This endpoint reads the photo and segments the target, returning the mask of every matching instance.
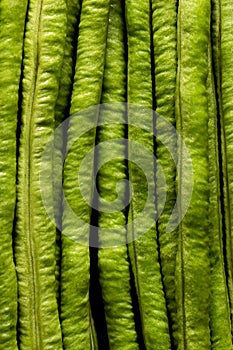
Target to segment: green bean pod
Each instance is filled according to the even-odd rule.
[[[155,96],[156,112],[164,118],[170,124],[175,128],[175,97],[176,81],[177,59],[177,32],[176,28],[177,22],[177,0],[169,1],[159,1],[152,0],[152,7],[153,40],[154,48],[155,87]],[[157,139],[156,148],[156,156],[163,169],[166,180],[166,187],[164,188],[159,182],[159,178],[157,178],[157,192],[158,206],[160,203],[160,190],[165,191],[166,195],[166,203],[158,220],[158,229],[160,248],[160,256],[164,287],[168,310],[168,314],[174,333],[176,329],[177,320],[176,315],[177,309],[175,299],[175,265],[177,245],[178,230],[175,228],[168,232],[167,228],[176,200],[176,190],[175,186],[176,168],[175,160],[167,149],[168,145],[161,144],[161,139],[166,139],[175,156],[177,152],[177,144],[176,135],[173,129],[172,133],[166,128],[160,129],[158,125],[156,128]]]
[[[70,120],[67,137],[67,149],[70,149],[64,164],[64,191],[65,199],[75,214],[75,219],[71,218],[67,206],[63,205],[62,259],[61,276],[61,317],[64,348],[69,349],[91,349],[91,340],[89,290],[90,275],[89,240],[89,235],[91,215],[91,207],[85,203],[77,183],[77,176],[82,159],[95,144],[95,122],[90,130],[84,134],[71,145],[79,126],[78,118],[82,113]],[[70,115],[80,112],[87,108],[99,104],[101,100],[102,86],[105,56],[109,9],[109,1],[83,0],[82,5],[81,16],[79,28],[76,68],[72,96]],[[93,187],[93,163],[87,165],[88,169],[85,178],[85,184],[87,191],[88,202],[92,203]],[[81,222],[77,226],[77,219]]]
[[[209,121],[208,125],[209,133],[209,175],[210,193],[209,216],[210,246],[211,289],[210,308],[211,348],[217,350],[232,349],[231,323],[230,316],[230,310],[228,293],[226,279],[224,264],[223,245],[223,233],[220,194],[220,182],[219,159],[218,134],[217,111],[214,79],[212,65],[212,56],[211,47],[209,44],[209,71],[207,85],[209,112]]]
[[[18,332],[19,346],[21,350],[34,349],[62,349],[62,341],[56,297],[55,266],[55,252],[56,230],[46,211],[53,208],[45,208],[42,200],[40,179],[42,156],[46,145],[53,132],[55,115],[55,106],[58,93],[60,72],[63,59],[66,28],[66,3],[62,0],[50,0],[38,1],[32,0],[29,5],[24,46],[23,76],[22,89],[23,88],[20,144],[18,166],[18,188],[17,221],[15,245],[15,254],[18,282],[19,308],[19,325]],[[52,201],[52,186],[49,181],[42,184],[51,195]],[[49,172],[53,165],[51,160],[42,159],[45,164]]]
[[[16,142],[17,120],[19,97],[20,74],[22,62],[22,56],[23,38],[27,5],[27,1],[6,1],[4,0],[0,2],[0,20],[1,24],[0,39],[0,87],[1,91],[0,98],[0,156],[1,160],[0,169],[0,185],[1,189],[0,194],[0,253],[0,349],[17,349],[17,336],[16,332],[17,316],[17,286],[15,266],[13,261],[12,240],[12,236],[16,198]]]
[[[78,20],[80,15],[81,9],[81,0],[67,0],[66,3],[67,23],[66,30],[66,40],[64,50],[64,55],[60,77],[59,86],[59,90],[56,104],[55,117],[55,121],[56,127],[67,117],[69,105],[69,98],[71,95],[72,82],[73,60],[74,54],[75,56],[74,47],[75,33],[79,24]]]
[[[233,177],[232,173],[233,169],[232,154],[233,139],[232,136],[232,122],[233,118],[232,99],[232,89],[233,91],[232,76],[233,63],[232,54],[233,39],[232,20],[232,14],[233,6],[230,1],[222,0],[212,0],[213,14],[213,23],[212,34],[215,72],[217,83],[218,106],[220,118],[221,136],[221,152],[223,187],[223,196],[224,210],[223,215],[224,219],[225,239],[226,269],[227,281],[231,312],[231,322],[233,328],[233,274],[232,270],[233,262],[233,228],[232,224],[233,220],[232,212],[233,204]]]
[[[104,304],[110,349],[138,349],[130,291],[130,277],[129,266],[126,243],[126,219],[124,211],[124,199],[126,195],[126,186],[123,186],[121,197],[121,204],[122,210],[109,213],[100,210],[98,219],[99,233],[98,237],[100,246],[98,253],[98,264],[100,276],[100,282]],[[109,152],[111,153],[111,160],[100,168],[98,175],[98,184],[99,196],[109,202],[111,208],[111,201],[114,201],[117,196],[116,189],[116,183],[127,178],[127,165],[125,161],[126,147],[123,142],[119,144],[114,143],[114,140],[123,140],[125,136],[125,113],[124,106],[115,104],[112,107],[108,105],[107,109],[100,112],[99,120],[100,124],[103,118],[108,122],[108,113],[114,114],[114,119],[118,123],[123,124],[105,125],[99,126],[97,137],[100,149],[97,156],[99,160],[104,162]],[[120,102],[124,102],[126,97],[126,74],[125,53],[123,31],[122,0],[112,0],[110,6],[107,44],[103,88],[102,103]],[[111,150],[107,147],[104,141],[112,141],[113,142]],[[121,243],[114,248],[114,244],[120,236]],[[125,241],[125,245],[121,244]]]
[[[208,133],[208,102],[206,90],[206,83],[208,75],[208,52],[210,32],[210,1],[192,1],[180,0],[178,11],[178,65],[176,109],[177,115],[177,129],[186,147],[192,162],[193,179],[189,177],[187,169],[187,160],[184,155],[184,148],[181,141],[178,142],[178,161],[179,175],[177,179],[178,186],[181,190],[181,195],[178,200],[178,212],[183,218],[184,210],[188,210],[179,226],[178,247],[176,263],[176,289],[178,329],[175,335],[179,350],[210,349],[209,309],[210,291],[210,271],[208,222],[209,194]],[[186,207],[186,198],[189,194],[185,192],[185,186],[193,180],[193,188],[192,197],[187,209]]]
[[[147,191],[147,187],[143,182],[143,175],[139,168],[129,161],[129,179],[132,185],[133,191],[133,197],[130,204],[130,215],[131,228],[128,233],[133,242],[129,244],[129,252],[133,270],[138,297],[142,326],[142,332],[146,349],[170,349],[170,341],[166,308],[158,259],[158,254],[157,237],[155,224],[146,232],[144,228],[147,224],[148,217],[151,218],[155,217],[156,211],[154,194],[147,207],[146,217],[142,218],[143,221],[139,228],[135,223],[134,219],[136,218],[143,208],[143,204],[145,200],[144,195]],[[152,38],[150,36],[151,31],[150,22],[150,3],[146,0],[140,2],[132,1],[126,1],[126,15],[128,46],[128,103],[138,105],[152,109],[152,88],[151,65],[151,54],[150,46]],[[153,115],[147,111],[139,110],[139,113],[129,105],[128,112],[128,135],[129,141],[135,140],[143,147],[147,148],[151,155],[151,163],[147,164],[153,173],[154,169],[153,159],[154,147],[153,136],[151,133],[140,130],[131,125],[133,117],[140,118],[143,124],[149,124],[153,132]],[[147,180],[148,187],[153,193],[155,188],[154,178],[149,184]],[[133,150],[129,143],[129,160]],[[142,234],[139,239],[140,232]]]
[[[66,36],[64,51],[64,55],[60,77],[59,82],[59,89],[55,109],[55,128],[59,128],[61,124],[69,115],[70,102],[72,91],[72,84],[74,72],[75,60],[75,48],[74,48],[81,7],[81,0],[68,0],[66,6],[67,17]],[[57,227],[56,248],[56,269],[57,295],[58,302],[60,305],[60,291],[61,247],[61,232],[60,232],[62,225],[62,188],[63,156],[63,152],[66,146],[66,133],[65,128],[57,129],[57,135],[54,144],[54,149],[53,160],[54,166],[53,170],[54,204],[54,214]]]

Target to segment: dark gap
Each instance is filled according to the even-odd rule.
[[[150,36],[151,44],[150,42],[151,58],[151,67],[152,89],[152,102],[153,114],[152,118],[153,122],[153,130],[155,134],[156,128],[156,119],[157,117],[155,112],[157,107],[156,94],[156,86],[155,63],[155,52],[153,38],[153,14],[152,3],[150,0]],[[168,322],[168,327],[170,336],[171,346],[174,350],[174,340],[172,336],[172,321],[168,306],[168,301],[166,297],[166,291],[164,283],[164,278],[162,268],[161,253],[160,249],[159,228],[158,219],[157,217],[155,224],[156,239],[157,243],[158,255],[158,261],[160,268],[160,272],[164,296],[166,307]],[[156,188],[157,184],[157,158],[153,163],[154,169],[154,177],[155,189],[154,193],[155,197],[155,210],[157,215],[158,211],[158,207],[157,203],[158,199]],[[157,142],[156,137],[157,136],[153,135],[153,140],[154,154],[156,158],[157,152]]]
[[[97,209],[94,209],[92,204],[91,221],[91,225],[89,241],[90,263],[90,283],[89,294],[91,310],[96,332],[99,350],[109,350],[109,342],[108,338],[107,325],[105,316],[104,303],[102,296],[102,290],[99,279],[98,258],[99,243],[98,234],[98,216],[99,214]],[[94,194],[93,203],[95,203],[95,207],[98,207],[98,195],[99,191],[98,188],[98,184],[96,184],[97,174],[97,170],[98,161],[96,161],[98,155],[95,149],[94,156],[94,180],[97,189],[97,193]],[[98,132],[99,128],[97,126],[96,133],[95,145],[99,144],[98,143]]]
[[[89,295],[91,310],[96,332],[99,350],[109,350],[109,344],[107,328],[106,320],[105,315],[104,304],[102,296],[102,290],[99,279],[98,258],[98,248],[91,246],[91,241],[89,246],[90,254],[90,282]],[[94,225],[98,222],[98,212],[93,209],[91,219],[91,224]],[[96,243],[98,237],[94,239]],[[90,232],[90,236],[93,234]]]
[[[98,162],[98,153],[96,148],[95,147],[94,154],[93,174],[94,180],[94,186],[96,186],[96,190],[93,194],[92,205],[90,209],[91,211],[91,221],[90,219],[91,224],[89,240],[89,247],[92,248],[98,248],[99,250],[98,228],[98,224],[99,214],[98,210],[99,208],[98,197],[99,193],[98,182],[98,174],[97,170]],[[98,138],[99,134],[99,128],[97,125],[96,131],[95,142],[95,146],[97,146],[99,142]]]
[[[127,107],[125,104],[125,113],[124,111],[125,116],[124,119],[126,123],[124,125],[124,139],[126,140],[125,145],[125,153],[124,160],[125,170],[125,174],[127,182],[125,188],[125,206],[123,211],[125,216],[126,222],[127,225],[129,213],[130,203],[129,198],[130,200],[130,193],[129,180],[128,161],[127,156],[128,158],[128,125],[126,121],[127,119]],[[126,241],[127,243],[127,238]]]
[[[176,12],[178,15],[179,7],[179,0],[177,0],[176,3]]]
[[[99,350],[109,350],[109,344],[107,332],[107,326],[105,316],[103,299],[102,298],[102,291],[99,280],[98,259],[98,248],[94,247],[90,247],[90,292],[89,296],[92,315],[94,321],[95,329],[97,336]]]

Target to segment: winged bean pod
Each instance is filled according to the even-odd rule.
[[[192,161],[193,181],[193,189],[191,201],[183,221],[179,224],[178,249],[176,263],[176,296],[178,308],[178,330],[176,336],[179,350],[184,349],[210,349],[209,309],[210,289],[210,273],[209,250],[208,221],[209,192],[208,153],[208,103],[206,91],[206,84],[208,73],[208,49],[210,33],[210,1],[192,1],[180,0],[178,14],[178,67],[176,108],[177,116],[177,128],[186,146]],[[181,142],[178,142],[178,166],[180,170],[180,174],[177,180],[181,189],[191,179],[187,177],[186,164]],[[178,212],[182,215],[185,205],[185,189],[179,199]]]
[[[74,72],[75,60],[75,51],[77,36],[81,6],[81,0],[68,0],[66,6],[67,17],[66,38],[64,50],[64,55],[60,77],[59,82],[59,89],[55,109],[55,128],[58,128],[61,123],[69,116],[69,112],[72,89],[72,84]],[[57,135],[54,144],[54,150],[53,161],[54,165],[53,174],[54,198],[54,213],[55,219],[58,229],[57,228],[56,249],[56,258],[57,262],[56,267],[57,295],[58,303],[60,303],[60,280],[61,258],[61,235],[60,231],[62,224],[62,188],[63,156],[64,151],[66,147],[66,132],[65,128],[57,129]]]
[[[130,219],[132,223],[132,232],[127,233],[133,236],[134,241],[129,244],[129,249],[135,280],[140,310],[144,340],[147,349],[170,349],[170,339],[168,329],[168,324],[165,301],[162,285],[160,270],[158,259],[156,228],[154,224],[151,229],[139,238],[137,230],[141,230],[133,224],[133,220],[142,209],[141,205],[144,201],[145,186],[142,181],[141,172],[133,163],[129,162],[129,179],[132,184],[134,194],[130,206]],[[152,108],[152,92],[151,59],[150,44],[151,40],[150,33],[150,5],[148,0],[138,1],[126,1],[126,15],[127,29],[128,51],[128,102],[130,103]],[[153,135],[146,133],[131,126],[131,112],[129,106],[128,115],[128,123],[129,121],[128,134],[129,140],[136,140],[140,145],[148,148],[153,155],[154,150]],[[153,117],[147,113],[143,114],[141,110],[137,117],[145,122],[151,124],[153,130]],[[155,198],[148,207],[147,215],[150,217],[155,217]],[[155,187],[154,181],[147,185],[151,188]],[[129,156],[132,151],[129,145]],[[151,166],[153,167],[153,156]],[[145,216],[145,224],[147,219]],[[143,224],[141,228],[143,231]]]
[[[90,265],[89,252],[89,227],[91,216],[91,208],[87,206],[81,194],[76,178],[82,159],[86,154],[95,144],[95,124],[93,128],[73,144],[72,148],[65,161],[64,170],[64,190],[65,198],[70,204],[77,217],[80,217],[87,225],[81,224],[77,227],[76,222],[72,221],[65,206],[63,216],[62,250],[61,303],[61,310],[62,328],[64,345],[66,349],[90,349],[90,338],[91,334],[90,321],[89,288],[90,273],[89,272]],[[71,115],[78,112],[82,112],[84,109],[100,103],[101,99],[102,86],[105,56],[109,9],[109,1],[100,0],[84,0],[82,4],[77,53],[76,69],[75,73],[70,112]],[[93,164],[88,164],[88,171],[85,178],[85,183],[88,190],[88,199],[90,204],[92,202],[93,188]],[[76,131],[79,126],[77,119],[73,118],[69,125],[67,137],[67,143],[69,148]]]
[[[176,81],[177,59],[177,0],[167,2],[165,1],[152,1],[152,16],[153,32],[154,54],[155,78],[155,96],[156,112],[160,115],[175,127],[175,97]],[[156,126],[156,133],[158,136],[156,146],[156,156],[162,167],[166,178],[166,189],[159,182],[159,176],[157,179],[157,190],[158,206],[160,203],[160,189],[166,192],[166,204],[158,220],[158,230],[160,246],[160,255],[164,286],[170,320],[172,324],[173,331],[175,331],[177,320],[176,315],[175,290],[175,263],[177,247],[177,229],[172,230],[172,232],[167,232],[167,226],[175,205],[176,197],[175,179],[176,173],[176,168],[174,160],[166,147],[161,142],[161,136],[168,141],[173,153],[176,154],[177,143],[176,138],[176,133],[166,129],[162,130]]]
[[[233,87],[232,82],[232,75],[233,61],[231,52],[232,52],[233,37],[232,22],[232,12],[233,8],[231,2],[218,0],[212,1],[213,7],[213,28],[212,32],[215,74],[217,79],[217,85],[218,103],[220,119],[221,135],[221,154],[223,182],[224,222],[225,232],[225,247],[228,291],[231,311],[231,321],[233,325],[233,275],[232,271],[233,261],[233,243],[232,234],[233,230],[232,225],[233,219],[232,214],[233,200],[232,189],[233,180],[232,173],[233,169],[232,154],[232,147],[233,143],[232,134],[232,120],[233,116],[232,107],[232,99],[231,99]]]
[[[54,1],[46,0],[44,1],[30,1],[24,45],[23,78],[22,87],[23,91],[22,104],[22,120],[20,140],[20,153],[18,163],[18,194],[16,240],[15,254],[18,279],[19,307],[19,341],[20,349],[62,349],[62,342],[55,288],[55,251],[56,229],[48,216],[42,200],[40,183],[41,160],[45,146],[52,134],[54,127],[55,106],[58,93],[60,73],[64,50],[66,21],[66,6],[65,1],[61,0]],[[44,185],[52,197],[52,185],[49,178],[48,183]],[[49,159],[46,164],[49,170],[53,165]]]
[[[126,242],[126,218],[123,210],[110,213],[101,212],[101,207],[98,220],[99,232],[99,242],[101,247],[98,252],[98,263],[100,274],[100,281],[104,302],[110,349],[138,349],[130,291],[130,277],[126,244],[113,247],[119,236]],[[111,150],[112,154],[112,160],[105,165],[99,170],[98,179],[99,196],[105,198],[111,206],[111,201],[115,199],[116,191],[116,181],[126,180],[127,171],[125,162],[126,150],[125,144],[114,144],[114,139],[124,139],[125,135],[125,111],[122,105],[115,104],[112,108],[108,108],[100,113],[99,119],[108,120],[108,113],[114,113],[114,119],[118,122],[123,124],[103,125],[99,127],[99,131],[97,136],[100,148],[98,154],[99,159],[104,161],[110,150],[105,146],[104,141],[109,140],[113,140],[114,148]],[[122,13],[122,1],[118,0],[112,0],[110,8],[107,44],[103,88],[102,103],[120,102],[124,102],[126,97],[126,66],[124,56],[123,20]],[[122,196],[121,205],[124,209],[124,199],[126,195],[126,186],[124,186],[122,191],[123,193],[118,196]],[[111,232],[106,233],[102,228],[116,229],[113,235]],[[113,246],[111,248],[111,238]]]
[[[231,326],[229,301],[224,263],[223,246],[223,233],[220,194],[220,182],[219,159],[218,134],[218,130],[216,101],[214,79],[212,67],[212,56],[211,47],[209,44],[209,71],[207,84],[209,111],[209,120],[208,124],[209,134],[209,173],[210,193],[209,214],[210,246],[211,289],[210,318],[211,340],[212,349],[232,349],[232,345]]]

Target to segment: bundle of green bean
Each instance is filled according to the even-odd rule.
[[[233,235],[233,26],[233,6],[230,0],[173,0],[169,2],[152,0],[1,0],[0,5],[0,156],[0,350],[115,350],[145,349],[150,350],[233,350]]]

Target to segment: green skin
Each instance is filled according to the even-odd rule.
[[[62,247],[61,296],[61,318],[64,348],[68,349],[90,349],[92,340],[90,324],[89,284],[90,276],[89,271],[90,265],[88,241],[89,243],[89,230],[88,226],[82,225],[78,226],[72,220],[64,206],[63,221]],[[109,1],[99,0],[84,0],[82,4],[81,20],[80,21],[76,68],[72,97],[70,115],[83,110],[89,107],[100,103],[101,97],[104,66],[109,10]],[[91,210],[85,204],[77,184],[77,175],[82,159],[95,144],[95,131],[91,130],[74,143],[71,150],[66,159],[64,167],[64,192],[66,199],[78,218],[80,217],[88,223],[90,223],[91,215]],[[88,167],[85,185],[88,190],[88,196],[89,204],[92,200],[93,164]],[[68,148],[70,144],[72,136],[78,126],[75,118],[70,124],[68,131]],[[78,237],[78,241],[69,237],[71,236]],[[84,240],[84,245],[80,244],[80,240]]]
[[[222,219],[220,201],[220,184],[218,144],[216,102],[215,89],[213,77],[212,62],[212,56],[211,47],[209,44],[209,71],[207,83],[209,110],[209,120],[208,124],[209,134],[209,177],[210,191],[209,214],[210,250],[211,285],[210,321],[211,337],[211,349],[218,350],[232,349],[232,340],[231,329],[230,310],[226,279],[224,264],[223,249],[223,242]]]
[[[139,239],[136,239],[138,234],[136,228],[132,223],[132,227],[128,234],[133,236],[136,240],[130,243],[129,248],[130,259],[132,263],[133,270],[138,297],[144,341],[147,350],[158,349],[165,350],[170,349],[170,341],[166,308],[162,285],[157,249],[156,230],[155,225]],[[126,2],[126,15],[128,39],[128,102],[152,108],[151,56],[150,47],[150,10],[149,1],[144,0],[140,2],[130,0]],[[145,200],[146,187],[142,179],[142,174],[138,167],[129,161],[129,179],[133,187],[134,193],[130,208],[130,220],[134,219],[143,208],[142,206]],[[129,139],[135,140],[141,145],[149,149],[153,154],[153,136],[147,133],[137,130],[129,125],[128,134]],[[152,218],[155,214],[155,205],[154,201],[150,203],[147,214]],[[148,114],[142,115],[142,110],[137,118],[142,118],[146,122],[145,118],[149,118]],[[154,189],[154,182],[149,184],[150,188]],[[131,117],[129,108],[129,122]],[[129,156],[131,151],[129,146]],[[144,218],[146,224],[147,217]]]
[[[134,321],[134,316],[132,310],[132,303],[130,293],[130,276],[126,245],[121,245],[117,247],[111,247],[99,249],[98,254],[98,262],[100,277],[100,282],[103,296],[110,349],[138,349],[137,338]],[[121,102],[125,102],[126,88],[126,66],[124,56],[123,22],[122,15],[122,0],[112,0],[110,8],[106,56],[103,87],[102,103]],[[126,165],[124,160],[126,152],[124,145],[118,145],[111,151],[113,160],[101,168],[98,174],[98,182],[99,196],[107,201],[111,202],[117,197],[116,188],[116,183],[121,180],[126,179],[127,170]],[[98,220],[99,232],[99,240],[100,246],[109,243],[109,233],[105,233],[100,228],[115,228],[117,235],[126,240],[126,229],[120,226],[126,225],[126,217],[123,211],[111,213],[100,212]],[[125,134],[124,125],[99,126],[99,131],[97,136],[99,143],[107,140],[116,139],[123,139]],[[124,122],[124,111],[117,108],[109,113],[114,113],[114,118],[119,122]],[[104,145],[100,149],[98,156],[100,160],[104,160],[109,151]],[[122,192],[126,195],[126,189],[124,185]],[[101,122],[103,111],[99,117]],[[123,198],[122,200],[122,207],[124,207]]]
[[[161,115],[170,123],[175,126],[175,97],[176,81],[177,59],[177,11],[176,13],[177,0],[169,1],[160,1],[152,0],[152,16],[155,72],[155,90],[156,112]],[[157,180],[157,189],[158,206],[160,197],[159,189],[166,190],[166,203],[158,220],[158,229],[160,249],[160,254],[162,271],[165,294],[167,302],[169,319],[172,323],[172,329],[174,333],[177,328],[177,320],[176,313],[177,309],[175,301],[175,265],[177,246],[178,229],[171,232],[167,232],[167,225],[171,216],[176,200],[176,190],[175,185],[176,167],[174,161],[165,146],[159,142],[159,136],[169,140],[169,146],[176,154],[177,143],[176,139],[170,135],[166,129],[162,131],[156,128],[158,137],[156,147],[156,156],[162,167],[166,180],[166,188],[164,189],[159,182],[159,177]]]
[[[18,94],[22,57],[22,53],[24,26],[26,13],[27,1],[20,1],[10,2],[4,0],[0,2],[0,20],[1,24],[0,39],[0,85],[1,89],[0,100],[0,111],[1,115],[0,120],[0,157],[1,161],[0,178],[0,220],[1,224],[0,229],[0,310],[0,349],[4,350],[7,349],[12,350],[17,348],[16,334],[17,312],[17,287],[15,267],[13,262],[12,241],[12,235],[16,194],[16,135],[18,104]]]
[[[55,127],[57,127],[63,122],[65,118],[69,116],[69,105],[72,87],[73,69],[74,61],[73,63],[74,47],[74,34],[78,24],[78,20],[80,13],[81,6],[80,8],[81,0],[67,0],[67,18],[66,39],[64,51],[64,55],[59,84],[59,90],[55,110]],[[61,130],[60,137],[55,145],[56,168],[54,170],[54,206],[56,222],[58,222],[60,228],[62,221],[62,193],[56,190],[61,186],[63,166],[61,153],[63,148],[64,136]],[[59,230],[57,230],[56,259],[57,260],[56,267],[57,297],[59,304],[60,302],[60,282],[61,274],[60,276],[61,264],[61,234]],[[90,314],[91,326],[90,324],[91,340],[91,349],[98,349],[94,323]],[[57,175],[60,174],[60,177]]]
[[[80,14],[81,7],[81,0],[66,0],[66,13],[67,17],[66,36],[66,40],[64,50],[64,55],[60,77],[58,97],[57,98],[55,112],[55,127],[59,126],[68,114],[67,110],[69,102],[69,98],[71,93],[72,83],[73,57],[74,53],[73,43],[74,45],[74,34],[78,24],[78,18]]]
[[[20,349],[57,350],[62,349],[62,339],[55,290],[56,286],[55,277],[55,249],[56,231],[54,226],[47,214],[42,201],[40,190],[40,182],[41,158],[46,144],[53,131],[54,125],[55,106],[58,93],[60,72],[63,58],[66,30],[66,3],[62,0],[53,1],[49,0],[39,1],[30,1],[24,46],[24,67],[22,113],[22,121],[18,167],[18,192],[17,221],[15,247],[15,253],[18,282],[19,308],[19,324],[18,333]],[[48,179],[48,187],[45,191],[53,193]],[[52,165],[49,160],[47,166],[49,170]]]
[[[73,69],[74,61],[73,57],[74,53],[74,36],[76,28],[78,25],[78,17],[80,13],[80,0],[68,0],[66,6],[67,19],[66,34],[66,40],[64,50],[64,55],[60,77],[59,82],[59,89],[55,109],[55,129],[69,116],[69,105],[72,88]],[[62,162],[62,150],[64,146],[64,135],[65,131],[60,130],[60,136],[56,138],[54,159],[55,166],[53,171],[54,201],[54,212],[56,223],[60,228],[62,224],[62,196],[61,189],[63,165]],[[59,230],[57,230],[56,245],[56,261],[57,259],[56,268],[57,294],[58,303],[60,296],[60,271],[61,261],[60,257],[61,251],[61,234]]]
[[[224,220],[226,232],[226,243],[227,277],[228,290],[231,310],[231,316],[232,328],[233,326],[233,274],[232,270],[233,262],[233,237],[232,239],[233,229],[232,225],[233,221],[233,214],[232,210],[233,206],[233,172],[232,149],[233,142],[232,135],[232,120],[233,116],[232,103],[232,91],[233,87],[232,82],[233,61],[232,54],[233,37],[232,22],[232,16],[233,6],[230,1],[225,1],[215,0],[213,3],[213,48],[215,68],[215,72],[217,79],[217,90],[221,129],[221,143],[222,161],[223,179]]]
[[[210,291],[210,263],[209,258],[208,211],[209,204],[208,141],[208,103],[206,91],[206,82],[209,70],[208,63],[208,50],[210,31],[210,3],[206,1],[191,1],[181,0],[179,4],[178,17],[178,65],[176,110],[177,114],[177,128],[183,139],[192,161],[193,179],[193,189],[191,201],[185,216],[179,227],[179,234],[176,267],[176,297],[178,309],[178,329],[175,335],[179,350],[210,349],[209,309]],[[180,143],[178,148],[180,176],[177,180],[180,188],[190,180],[187,176],[185,170],[186,164],[183,160],[183,151]],[[179,205],[179,214],[183,215],[183,197],[185,200],[185,193],[181,193]]]

